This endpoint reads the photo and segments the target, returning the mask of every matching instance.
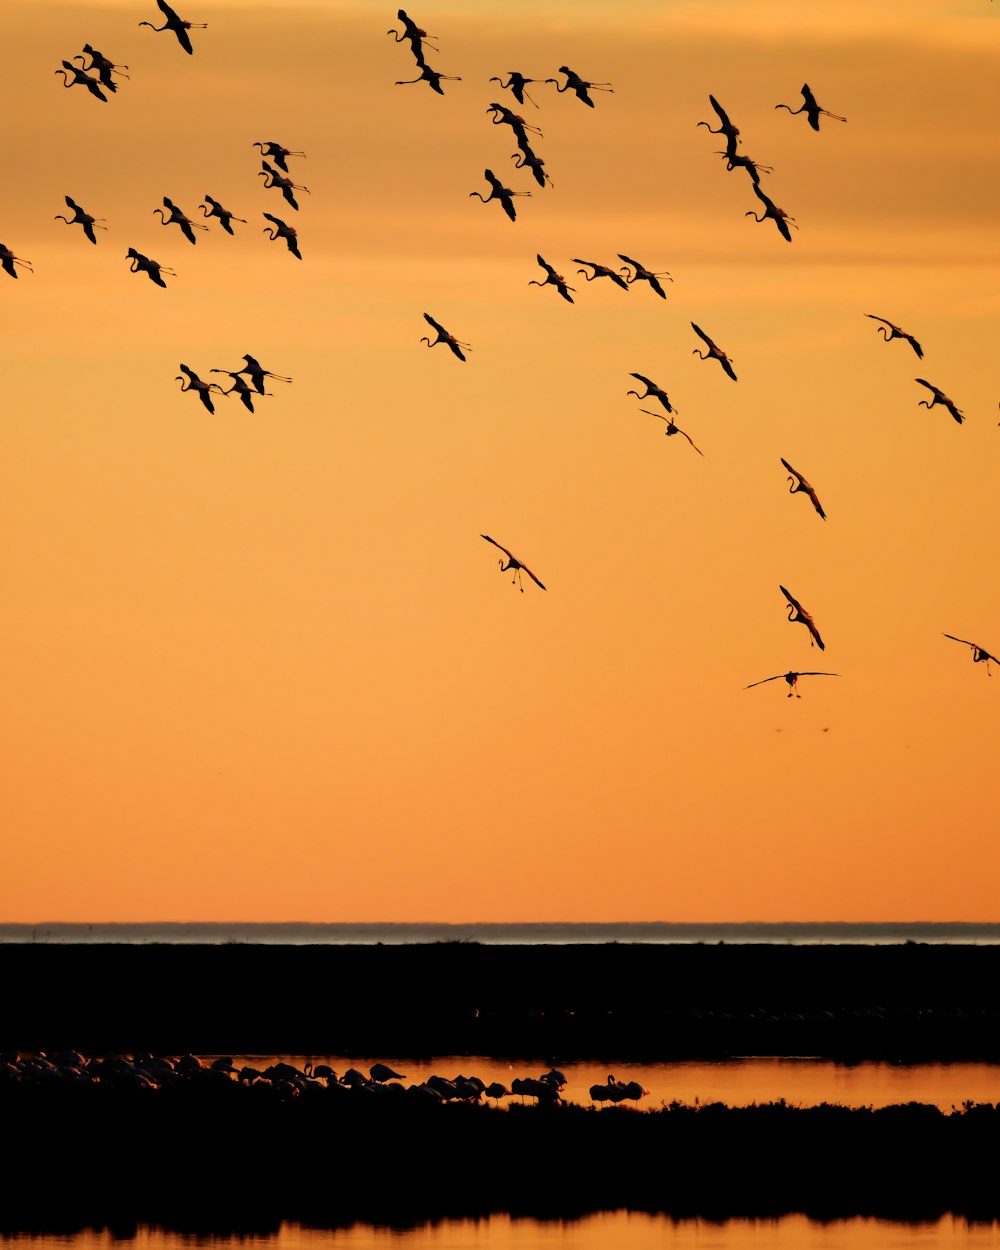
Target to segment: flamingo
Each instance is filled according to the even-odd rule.
[[[161,274],[166,273],[176,277],[175,271],[159,264],[130,247],[125,258],[131,261],[130,268],[131,273],[144,272],[154,284],[166,289],[166,284],[163,280]]]
[[[710,134],[723,134],[726,138],[726,154],[732,161],[739,138],[740,131],[732,124],[726,112],[713,95],[709,95],[709,100],[720,121],[719,129],[713,130],[709,122],[703,120],[696,125],[704,126],[708,129]]]
[[[62,220],[68,224],[82,224],[86,236],[93,245],[97,242],[94,232],[94,225],[106,219],[97,219],[88,213],[71,198],[68,194],[65,198],[66,204],[75,211],[73,217],[69,218],[62,215],[56,215],[54,220]],[[106,230],[107,226],[98,226]]]
[[[370,1067],[370,1076],[373,1081],[381,1083],[394,1079],[399,1080],[406,1079],[404,1074],[400,1074],[384,1063],[376,1063]]]
[[[499,1082],[492,1082],[485,1088],[484,1092],[488,1098],[493,1098],[497,1107],[500,1098],[508,1096],[510,1093],[506,1086]]]
[[[281,190],[285,199],[293,209],[298,210],[299,206],[293,194],[293,190],[303,190],[310,193],[308,188],[300,184],[296,184],[289,178],[284,177],[265,161],[262,161],[262,169],[257,175],[271,181],[265,181],[265,190],[277,186]]]
[[[703,360],[711,358],[717,359],[725,372],[735,382],[737,378],[727,355],[702,331],[698,325],[692,322],[692,327],[696,333],[704,342],[709,350],[703,354],[696,348],[691,353],[697,355]]]
[[[839,676],[838,674],[820,671],[790,671],[784,674],[780,674],[748,684],[744,689],[748,689],[774,680],[783,679],[789,686],[788,698],[796,697],[801,698],[796,688],[798,679],[802,676],[813,675],[820,675]]]
[[[543,187],[547,184],[553,185],[551,179],[544,168],[545,161],[536,155],[528,144],[524,144],[519,153],[512,154],[511,158],[515,163],[516,168],[528,167],[539,186]]]
[[[437,337],[433,341],[428,337],[424,337],[419,341],[426,342],[430,348],[440,343],[446,344],[455,356],[465,363],[466,359],[462,349],[470,350],[469,344],[459,341],[445,329],[428,314],[424,312],[423,317],[437,333]]]
[[[236,371],[237,374],[244,374],[249,377],[258,393],[265,395],[263,379],[267,377],[287,383],[292,383],[292,378],[277,375],[264,369],[253,356],[246,354],[243,357],[245,364],[243,369]]]
[[[569,292],[576,289],[567,285],[562,275],[558,274],[552,266],[547,263],[541,255],[537,253],[536,258],[539,264],[547,273],[546,279],[541,282],[537,280],[529,280],[528,284],[543,287],[550,284],[554,285],[561,297],[572,304],[574,302]]]
[[[662,298],[667,299],[666,294],[658,280],[660,278],[665,278],[669,281],[674,282],[668,271],[656,272],[650,271],[638,261],[619,252],[618,257],[635,270],[633,275],[627,268],[622,268],[621,272],[625,274],[625,279],[630,285],[637,281],[647,281],[655,292]]]
[[[539,128],[527,123],[523,117],[514,113],[498,102],[492,102],[487,109],[487,113],[493,114],[492,121],[494,125],[508,124],[516,133],[520,131],[519,146],[523,139],[526,143],[525,132],[529,131],[537,137],[542,138],[543,134]]]
[[[16,279],[19,277],[15,267],[18,263],[33,273],[33,268],[31,263],[25,259],[17,256],[4,244],[0,242],[0,266],[12,277]]]
[[[469,193],[469,197],[479,197],[485,204],[494,199],[498,200],[506,214],[512,222],[516,220],[516,212],[512,201],[514,196],[530,196],[531,192],[515,192],[503,186],[490,169],[485,169],[484,174],[492,189],[489,196],[483,197],[481,193],[477,191]]]
[[[754,180],[753,185],[754,193],[764,206],[764,212],[759,218],[753,210],[748,211],[744,216],[752,216],[759,223],[771,218],[786,241],[792,242],[788,224],[796,225],[795,219],[791,217],[782,209],[775,205],[773,201],[764,193],[760,189],[758,180]]]
[[[809,482],[790,465],[782,456],[781,462],[791,475],[789,479],[790,487],[789,493],[803,492],[807,494],[818,514],[825,520],[826,516],[814,489]]]
[[[991,661],[1000,665],[1000,660],[990,654],[977,644],[961,639],[949,634],[944,633],[945,637],[968,646],[972,648],[973,654],[972,658],[974,663],[985,662],[988,676],[991,675],[989,665]]]
[[[896,338],[904,340],[912,347],[918,358],[923,358],[923,352],[920,344],[913,336],[891,322],[885,319],[872,314],[863,314],[868,318],[873,319],[881,323],[876,329],[887,343]]]
[[[740,167],[745,168],[754,184],[759,185],[761,172],[769,173],[773,171],[773,167],[763,165],[746,155],[726,152],[717,153],[724,157],[727,163],[727,170],[731,171],[735,168]]]
[[[698,454],[704,456],[704,454],[696,445],[687,433],[677,426],[672,417],[667,417],[660,413],[651,410],[639,409],[643,412],[653,416],[667,423],[667,427],[665,431],[667,437],[679,434],[683,435]]]
[[[153,215],[160,214],[162,225],[178,224],[184,235],[192,245],[196,244],[196,238],[192,230],[196,229],[206,231],[208,227],[194,222],[181,211],[166,195],[163,200],[163,204],[169,211],[169,216],[164,215],[164,208],[153,209]]]
[[[283,220],[264,211],[263,215],[272,225],[263,227],[263,232],[268,234],[272,242],[283,237],[290,252],[298,259],[303,259],[297,243],[297,232],[295,228],[289,225]]]
[[[918,401],[918,406],[924,406],[930,409],[939,403],[943,405],[957,423],[961,424],[964,418],[962,413],[956,406],[940,389],[923,379],[917,378],[916,382],[930,390],[934,396],[933,400],[929,401],[924,400]]]
[[[568,90],[573,90],[579,99],[591,108],[595,107],[593,102],[588,93],[588,89],[595,89],[609,92],[613,92],[613,85],[606,83],[598,83],[585,81],[567,66],[561,66],[558,71],[566,76],[567,80],[564,86],[559,86],[558,79],[546,79],[545,83],[554,83],[557,87],[557,92],[562,93]]]
[[[488,535],[482,534],[481,537],[498,548],[507,556],[508,561],[505,565],[502,559],[499,563],[501,572],[512,570],[516,574],[512,582],[517,582],[522,594],[524,590],[521,577],[522,570],[543,590],[548,589],[529,568],[515,557],[509,550]]]
[[[503,83],[501,77],[490,77],[489,82],[497,82],[503,89],[510,89],[519,104],[523,104],[526,97],[538,109],[537,104],[524,89],[528,83],[538,82],[539,80],[527,78],[518,72],[514,71],[508,71],[508,83]]]
[[[581,258],[570,258],[576,263],[590,267],[594,270],[593,274],[589,274],[583,269],[576,271],[583,275],[588,282],[602,276],[606,277],[628,293],[628,285],[620,275],[609,267],[599,263],[585,260]]]
[[[460,77],[446,75],[434,70],[424,62],[417,61],[421,68],[421,74],[414,80],[397,80],[395,85],[410,85],[424,81],[428,82],[429,86],[438,94],[443,96],[444,93],[440,85],[442,80],[455,81],[461,81]]]
[[[103,102],[107,102],[107,98],[101,89],[98,80],[91,77],[81,69],[65,60],[61,62],[63,68],[53,72],[64,76],[64,87],[69,88],[75,85],[84,85],[93,96]],[[67,72],[71,76],[68,80],[66,76]]]
[[[236,372],[217,369],[211,369],[210,372],[223,373],[233,378],[233,386],[227,391],[223,389],[222,394],[230,395],[235,392],[243,404],[250,412],[254,414],[253,400],[254,392],[244,379]],[[270,393],[261,391],[260,393],[270,396]]]
[[[218,217],[223,229],[231,235],[235,235],[231,225],[234,220],[248,225],[247,220],[238,218],[207,193],[200,205],[206,218]]]
[[[788,621],[793,622],[800,622],[805,624],[811,635],[811,646],[814,642],[821,650],[825,650],[825,645],[819,633],[811,616],[784,586],[778,586],[788,602],[789,607]]]
[[[250,146],[260,148],[262,157],[271,157],[284,172],[288,172],[286,160],[288,156],[296,156],[305,158],[305,153],[301,151],[293,151],[274,141],[258,141]]]
[[[627,395],[633,395],[641,400],[651,397],[657,398],[669,414],[677,411],[672,407],[668,394],[650,379],[637,373],[630,373],[631,376],[642,382],[647,388],[645,393],[641,395],[634,390],[627,391]]]
[[[156,0],[157,6],[166,19],[165,24],[160,27],[155,27],[152,22],[146,21],[139,22],[139,26],[148,26],[155,31],[171,30],[176,36],[181,46],[189,55],[193,53],[193,48],[187,32],[191,29],[207,29],[207,23],[194,23],[181,19],[173,9],[163,0]]]
[[[432,36],[428,36],[427,32],[416,26],[403,9],[399,9],[397,13],[399,20],[403,23],[404,29],[401,33],[392,28],[386,33],[393,35],[397,43],[409,40],[411,44],[411,48],[419,66],[425,64],[421,48],[428,38],[436,38]],[[430,44],[426,44],[433,51],[439,51]]]
[[[181,363],[179,367],[188,379],[188,384],[184,385],[184,378],[179,376],[175,379],[182,381],[182,393],[191,390],[198,394],[200,400],[210,413],[214,413],[215,409],[210,396],[211,390],[215,390],[222,394],[226,394],[219,384],[205,382],[185,364]]]
[[[834,114],[819,106],[808,84],[803,84],[801,91],[804,102],[800,108],[793,110],[789,104],[777,104],[774,109],[785,108],[794,116],[805,111],[810,125],[815,131],[819,132],[819,118],[821,114],[846,123],[847,118]]]
[[[85,71],[97,70],[99,79],[102,86],[113,93],[117,92],[117,85],[112,78],[113,72],[128,69],[127,65],[114,63],[88,43],[83,46],[83,53],[89,55],[91,59],[91,64],[82,66]],[[85,59],[82,54],[78,54],[72,60],[81,60]],[[128,78],[128,74],[122,74],[123,77]]]

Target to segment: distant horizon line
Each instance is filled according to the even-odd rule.
[[[667,927],[683,929],[836,927],[841,928],[1000,928],[1000,920],[804,920],[679,921],[669,920],[531,920],[527,921],[485,920],[451,921],[433,919],[414,921],[380,920],[376,921],[350,920],[325,921],[303,920],[264,921],[258,920],[159,920],[76,920],[0,921],[0,930],[52,928],[324,928],[584,928],[590,929]]]

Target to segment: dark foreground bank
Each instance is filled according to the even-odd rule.
[[[920,1061],[976,1060],[1000,1062],[1000,946],[891,946],[655,945],[507,946],[445,943],[407,946],[140,946],[0,945],[0,1051],[42,1051],[358,1055],[393,1057],[457,1054],[536,1058],[548,1063],[581,1059],[649,1061],[760,1055]]]

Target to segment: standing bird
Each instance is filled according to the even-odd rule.
[[[800,622],[805,624],[811,635],[811,645],[816,644],[821,650],[825,650],[825,645],[820,636],[812,617],[790,593],[785,587],[778,585],[780,589],[788,602],[789,607],[788,621],[793,622]]]
[[[427,343],[429,347],[442,343],[446,344],[455,356],[465,363],[466,359],[462,349],[470,350],[470,345],[458,340],[446,330],[428,314],[424,312],[423,316],[425,320],[437,333],[437,337],[433,341],[428,337],[424,337],[419,341]]]
[[[988,676],[991,675],[989,667],[990,660],[991,661],[1000,665],[1000,661],[982,648],[977,644],[961,639],[949,634],[945,633],[944,636],[950,639],[968,646],[972,648],[973,654],[972,658],[974,663],[985,662]]]
[[[775,223],[778,230],[788,242],[792,242],[788,224],[796,225],[795,219],[789,216],[784,210],[779,208],[760,188],[759,181],[755,180],[752,185],[754,193],[764,206],[764,212],[760,217],[751,209],[744,216],[752,216],[759,223],[771,218]]]
[[[290,150],[274,141],[258,141],[250,146],[261,148],[261,157],[271,157],[284,172],[288,172],[286,159],[290,156],[306,157],[304,152]]]
[[[166,284],[163,280],[161,274],[166,273],[176,277],[175,271],[161,265],[130,247],[126,255],[126,259],[130,260],[130,272],[144,272],[154,284],[166,289]]]
[[[254,414],[253,400],[254,392],[238,372],[234,372],[212,368],[209,372],[223,373],[233,378],[233,386],[227,391],[222,389],[222,393],[228,396],[233,393],[237,393],[242,403],[250,412]],[[269,396],[267,392],[261,391],[260,393]]]
[[[506,548],[487,535],[482,533],[481,537],[502,551],[507,557],[507,564],[501,559],[499,563],[501,572],[512,570],[516,573],[512,583],[516,582],[519,586],[522,594],[524,589],[521,580],[522,569],[541,589],[546,590],[545,586],[529,568],[521,562]]]
[[[107,102],[107,98],[102,91],[97,79],[91,77],[81,69],[67,61],[63,60],[61,64],[63,68],[53,72],[64,76],[64,87],[69,88],[75,85],[84,85],[93,96],[103,102]],[[71,76],[66,78],[67,73]]]
[[[219,384],[205,382],[182,362],[179,366],[188,379],[188,384],[184,385],[184,378],[179,376],[175,379],[182,381],[182,393],[191,390],[197,393],[202,403],[210,413],[214,413],[215,409],[210,396],[211,390],[215,390],[222,394],[226,394]]]
[[[602,276],[608,278],[622,289],[628,292],[628,285],[620,275],[608,266],[595,262],[587,261],[581,258],[570,258],[576,263],[588,266],[594,270],[593,274],[589,274],[583,269],[576,271],[583,275],[588,282]]]
[[[923,352],[920,344],[913,336],[887,320],[872,314],[863,314],[867,317],[881,323],[876,329],[888,344],[893,338],[899,338],[909,343],[919,359],[923,357]]]
[[[231,235],[235,235],[230,223],[234,220],[248,225],[247,220],[235,217],[233,213],[224,208],[217,200],[206,194],[203,202],[199,205],[203,210],[205,218],[218,217],[223,229]]]
[[[667,417],[660,413],[649,410],[640,409],[640,411],[653,416],[667,423],[667,427],[665,433],[668,437],[679,434],[685,437],[694,450],[700,455],[704,456],[704,454],[687,433],[677,426],[672,417]]]
[[[654,272],[649,270],[635,259],[619,253],[619,257],[635,270],[633,275],[630,270],[623,267],[620,271],[626,275],[626,280],[630,285],[637,281],[647,281],[655,292],[662,298],[667,299],[666,294],[658,280],[660,278],[665,278],[669,281],[674,282],[668,271]]]
[[[449,76],[434,70],[424,62],[418,60],[421,70],[420,76],[413,80],[397,80],[395,85],[411,85],[425,80],[437,94],[444,96],[444,93],[440,85],[442,80],[455,81],[462,81],[459,76]]]
[[[801,91],[804,102],[800,108],[793,110],[789,104],[776,104],[775,109],[787,109],[793,116],[805,111],[810,125],[815,131],[819,132],[819,115],[823,115],[846,123],[847,118],[834,114],[819,106],[808,84],[803,84]]]
[[[246,366],[242,369],[235,372],[239,374],[244,374],[248,376],[259,394],[265,394],[263,379],[267,377],[290,384],[294,379],[273,373],[264,369],[253,355],[244,354],[243,358]]]
[[[747,685],[744,689],[748,689],[775,680],[782,679],[788,684],[789,688],[788,698],[796,697],[801,698],[796,688],[798,679],[802,676],[813,675],[820,675],[839,676],[838,674],[819,671],[810,671],[802,672],[790,671],[783,674],[779,674]]]
[[[567,285],[563,276],[557,273],[555,269],[545,261],[541,255],[537,253],[536,258],[539,264],[547,274],[545,281],[529,280],[528,284],[543,287],[550,284],[555,286],[560,296],[572,304],[574,302],[569,292],[576,289]]]
[[[594,104],[588,93],[588,89],[595,89],[609,92],[613,92],[613,85],[606,83],[597,83],[584,80],[567,66],[561,66],[558,71],[566,76],[567,80],[564,86],[560,86],[557,78],[545,79],[545,83],[554,83],[557,87],[557,92],[562,93],[568,90],[573,90],[581,101],[593,109]]]
[[[166,19],[164,26],[157,27],[151,22],[145,21],[139,22],[139,26],[148,26],[155,31],[171,30],[176,36],[183,49],[189,54],[193,54],[193,48],[187,33],[189,29],[207,29],[207,23],[194,23],[181,19],[173,9],[163,0],[156,0],[157,6]]]
[[[281,190],[285,199],[293,209],[298,210],[299,206],[293,194],[293,190],[303,190],[310,193],[308,188],[300,184],[296,184],[289,178],[283,176],[265,161],[262,161],[262,169],[257,175],[271,180],[265,182],[265,190],[277,186]]]
[[[85,71],[97,70],[98,76],[102,86],[113,93],[117,92],[117,86],[113,78],[113,72],[128,69],[128,65],[114,63],[88,43],[83,46],[83,53],[89,55],[91,59],[91,63],[82,67]],[[72,60],[81,60],[85,59],[82,54],[78,54]],[[128,78],[128,74],[122,74],[123,77]]]
[[[710,134],[721,134],[725,136],[727,145],[725,155],[732,161],[735,155],[735,151],[739,140],[740,131],[732,124],[726,112],[713,95],[709,95],[709,100],[720,121],[720,127],[714,131],[708,121],[700,121],[697,125],[706,127]]]
[[[4,244],[0,242],[0,266],[12,277],[16,279],[19,277],[15,267],[18,263],[32,272],[34,272],[31,263],[25,259],[18,257]]]
[[[691,352],[703,360],[711,358],[717,359],[725,372],[735,382],[737,378],[727,355],[702,331],[698,325],[692,322],[692,327],[698,336],[704,341],[708,349],[703,355],[697,348]]]
[[[160,214],[162,225],[178,224],[184,235],[192,245],[196,244],[196,238],[193,232],[195,229],[207,231],[208,227],[194,222],[181,211],[166,195],[163,200],[164,207],[169,210],[169,215],[164,215],[164,208],[153,209],[153,215]]]
[[[526,97],[537,109],[537,104],[524,89],[527,84],[539,81],[534,79],[527,78],[515,71],[509,71],[508,83],[503,83],[501,77],[490,77],[489,82],[497,82],[503,89],[510,89],[519,104],[523,104]]]
[[[289,225],[283,220],[264,211],[263,215],[272,225],[263,227],[263,232],[268,234],[272,242],[280,238],[285,240],[288,250],[298,259],[303,259],[297,243],[297,232],[295,228]]]
[[[826,515],[822,507],[814,489],[809,482],[790,465],[782,456],[781,462],[791,475],[789,479],[790,487],[789,493],[803,492],[807,494],[817,512],[821,518],[826,519]]]
[[[75,213],[70,219],[62,215],[56,215],[54,220],[62,220],[68,224],[81,224],[87,237],[92,244],[96,244],[96,237],[94,233],[94,225],[106,219],[97,219],[88,213],[69,196],[65,196],[65,202]],[[107,229],[106,225],[98,228]]]
[[[657,398],[669,414],[677,411],[672,407],[668,394],[650,379],[637,373],[629,373],[633,377],[643,383],[647,389],[641,396],[636,390],[629,390],[626,394],[635,396],[641,400],[651,397]]]
[[[923,379],[917,378],[916,382],[930,390],[935,397],[930,401],[918,401],[918,406],[924,406],[930,409],[940,403],[945,407],[956,422],[960,424],[964,421],[963,415],[953,402],[938,388]]]
[[[469,197],[479,197],[485,204],[494,199],[498,200],[506,214],[512,222],[516,220],[516,213],[513,203],[513,196],[530,196],[531,192],[515,192],[503,186],[490,169],[485,169],[484,174],[492,189],[489,196],[483,197],[481,193],[477,191],[469,193]]]

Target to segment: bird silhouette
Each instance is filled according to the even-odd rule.
[[[419,66],[425,64],[423,53],[423,46],[429,38],[436,38],[417,26],[409,17],[403,9],[399,9],[397,15],[404,28],[402,33],[390,28],[386,33],[393,35],[397,44],[407,39],[411,44],[411,49]],[[428,42],[427,46],[433,51],[439,51]]]
[[[405,1074],[400,1074],[387,1065],[379,1062],[372,1065],[369,1070],[370,1076],[373,1081],[381,1083],[391,1080],[402,1080],[406,1079]]]
[[[672,417],[667,417],[660,413],[650,410],[640,409],[640,411],[653,416],[667,423],[667,427],[665,433],[668,437],[679,434],[684,437],[698,454],[704,456],[704,453],[697,446],[688,434],[675,423]]]
[[[64,197],[67,205],[74,211],[74,215],[70,218],[63,215],[56,215],[54,220],[62,220],[68,224],[82,224],[86,236],[93,245],[97,242],[94,232],[94,225],[106,219],[97,219],[88,213],[68,195]],[[107,229],[103,224],[98,228]]]
[[[421,69],[420,75],[415,80],[397,80],[395,85],[410,85],[424,81],[438,94],[443,96],[444,93],[440,85],[442,80],[455,81],[462,81],[459,76],[450,76],[434,70],[424,62],[418,62]]]
[[[489,82],[497,82],[503,89],[510,89],[518,103],[523,104],[526,98],[538,109],[537,104],[525,90],[526,84],[540,81],[535,79],[527,78],[518,72],[514,71],[508,71],[508,83],[502,83],[502,77],[490,77]]]
[[[18,257],[4,244],[0,242],[0,266],[12,277],[16,279],[20,276],[16,271],[16,265],[19,264],[33,273],[33,268],[30,262],[23,258]]]
[[[518,153],[514,153],[511,158],[514,162],[516,169],[526,167],[530,169],[533,176],[538,185],[544,188],[546,184],[553,185],[551,179],[544,168],[545,161],[536,155],[526,142]]]
[[[630,285],[637,281],[646,281],[661,298],[666,299],[666,294],[658,280],[660,278],[665,278],[669,281],[674,282],[668,271],[656,272],[650,271],[638,261],[624,254],[618,253],[619,258],[626,262],[635,272],[622,268],[621,272],[626,275],[626,280]]]
[[[773,171],[773,167],[765,166],[744,154],[730,153],[729,151],[717,153],[725,158],[727,165],[727,170],[731,171],[736,168],[745,168],[754,184],[759,185],[761,172],[769,173]]]
[[[233,386],[221,392],[227,396],[235,392],[243,404],[250,412],[254,414],[253,399],[255,392],[238,372],[215,369],[211,369],[210,372],[225,374],[233,379]],[[260,394],[270,397],[270,393],[261,390]]]
[[[200,205],[206,218],[217,217],[224,230],[231,235],[235,235],[230,223],[235,220],[247,225],[246,219],[241,219],[237,217],[211,196],[206,194],[203,201]]]
[[[752,216],[759,223],[769,218],[773,220],[780,233],[788,242],[792,241],[789,229],[789,224],[795,225],[795,220],[779,207],[760,189],[759,180],[754,180],[753,185],[754,193],[764,206],[764,212],[759,218],[753,210],[748,211],[744,216]]]
[[[737,378],[728,357],[704,332],[698,325],[692,322],[692,327],[698,336],[704,341],[708,350],[703,354],[697,348],[692,350],[692,354],[696,354],[703,360],[711,358],[717,359],[725,372],[735,382]]]
[[[99,80],[102,86],[113,93],[117,92],[117,85],[113,78],[113,74],[128,69],[127,65],[114,63],[100,52],[88,43],[83,46],[83,53],[90,56],[91,60],[89,65],[81,66],[86,71],[97,70]],[[86,58],[81,54],[77,54],[72,60],[83,60]],[[129,74],[121,74],[125,79],[129,78]]]
[[[299,206],[293,194],[293,190],[303,190],[309,193],[309,189],[301,184],[296,184],[289,178],[285,177],[275,170],[268,162],[262,161],[262,169],[257,175],[271,180],[265,182],[265,190],[276,186],[281,190],[284,198],[294,210],[298,210]]]
[[[178,224],[184,235],[192,245],[196,244],[195,229],[207,231],[208,227],[194,222],[181,211],[166,195],[163,200],[164,207],[169,210],[169,215],[164,215],[164,208],[153,209],[153,215],[160,214],[162,225]]]
[[[210,393],[213,389],[221,394],[226,394],[218,383],[205,382],[192,370],[182,362],[179,367],[187,378],[187,385],[184,385],[184,378],[178,376],[176,380],[182,381],[182,393],[190,390],[196,392],[200,400],[211,414],[215,411]]]
[[[816,627],[812,617],[790,593],[785,587],[778,585],[780,589],[788,602],[788,621],[793,622],[801,622],[806,626],[811,636],[811,646],[814,642],[821,650],[825,650],[825,645]]]
[[[576,263],[591,267],[595,271],[590,275],[583,269],[576,271],[584,276],[587,281],[592,281],[599,277],[606,277],[622,289],[628,291],[628,285],[618,272],[605,265],[580,258],[570,258]]]
[[[426,342],[430,348],[440,343],[446,344],[455,356],[464,362],[466,358],[461,349],[471,350],[469,344],[461,342],[448,332],[435,320],[428,314],[424,312],[423,317],[438,334],[433,341],[428,337],[421,338],[420,342]]]
[[[559,72],[565,75],[567,80],[563,86],[559,85],[558,79],[554,78],[545,80],[546,83],[554,83],[557,87],[557,92],[562,93],[568,90],[574,91],[578,98],[589,107],[594,108],[594,103],[587,92],[591,89],[613,92],[613,85],[606,83],[597,83],[584,80],[566,65],[559,67]]]
[[[1000,665],[1000,660],[990,654],[977,644],[961,639],[944,632],[944,636],[950,639],[963,644],[972,648],[973,654],[972,658],[974,663],[985,662],[988,676],[991,676],[989,665],[991,661]]]
[[[820,675],[839,676],[838,674],[820,671],[790,671],[783,674],[779,674],[747,685],[743,689],[747,689],[776,680],[784,680],[789,686],[788,698],[796,697],[801,698],[796,688],[798,680],[801,676]]]
[[[126,255],[126,259],[130,260],[130,272],[144,272],[154,284],[166,289],[166,284],[160,276],[164,273],[176,276],[175,271],[161,265],[130,247]]]
[[[538,263],[546,273],[548,277],[543,281],[529,280],[528,284],[543,287],[550,284],[555,286],[560,296],[572,304],[574,302],[569,292],[576,289],[568,286],[563,276],[558,273],[539,253],[536,257]]]
[[[530,196],[531,192],[517,192],[503,186],[490,169],[485,169],[484,174],[492,189],[489,196],[484,197],[480,192],[476,191],[469,193],[469,197],[479,197],[485,204],[495,199],[499,201],[506,214],[513,223],[516,219],[516,213],[512,198],[519,196]]]
[[[539,139],[544,137],[540,129],[527,123],[524,118],[508,109],[503,105],[497,102],[492,102],[488,107],[486,111],[492,115],[492,121],[494,125],[508,124],[515,133],[518,145],[523,150],[528,143],[527,132],[530,132]]]
[[[826,515],[822,507],[814,489],[809,482],[790,465],[782,456],[781,462],[791,475],[789,479],[790,487],[789,493],[803,492],[807,494],[817,512],[821,518],[826,519]]]
[[[103,102],[107,102],[107,98],[104,94],[97,79],[91,77],[81,69],[64,59],[61,63],[63,68],[53,71],[57,75],[63,74],[64,80],[64,87],[69,88],[75,85],[84,85],[93,97]]]
[[[939,404],[943,405],[957,423],[961,424],[964,418],[963,414],[949,398],[937,387],[923,379],[918,378],[914,380],[932,392],[934,397],[931,401],[922,400],[918,402],[918,406],[924,406],[930,409]]]
[[[175,34],[181,46],[189,55],[193,53],[193,48],[187,32],[192,29],[207,29],[207,23],[194,23],[181,19],[175,11],[163,0],[156,0],[157,6],[166,19],[164,26],[156,27],[152,22],[146,21],[139,22],[139,26],[147,26],[156,31],[160,32],[169,29]]]
[[[733,125],[724,109],[711,94],[709,100],[720,121],[720,125],[718,129],[713,130],[709,122],[703,120],[696,125],[705,126],[711,134],[721,134],[725,136],[727,145],[725,154],[731,161],[735,155],[735,150],[739,140],[740,131]]]
[[[847,118],[834,114],[819,106],[808,84],[803,84],[801,91],[804,102],[798,109],[792,109],[790,105],[784,104],[774,105],[775,109],[786,109],[793,115],[805,112],[810,125],[815,131],[819,132],[819,119],[821,115],[845,122]]]
[[[908,342],[918,357],[923,358],[923,352],[920,344],[913,336],[887,320],[872,314],[863,314],[867,317],[881,323],[875,328],[888,344],[894,337]]]
[[[514,556],[508,549],[487,535],[482,533],[481,537],[502,551],[507,557],[507,564],[501,559],[499,563],[502,572],[513,570],[515,574],[512,584],[516,582],[519,586],[522,594],[524,589],[521,580],[521,571],[525,572],[541,589],[546,590],[545,586],[531,570]]]
[[[260,148],[262,157],[270,157],[286,174],[288,170],[286,161],[289,156],[305,157],[306,153],[288,149],[275,141],[258,141],[250,146]]]
[[[265,211],[262,216],[273,225],[263,227],[263,232],[268,234],[272,242],[281,237],[285,241],[289,251],[298,259],[302,259],[301,253],[298,246],[296,229],[281,219]]]
[[[647,387],[645,393],[641,395],[636,390],[628,390],[626,394],[635,396],[641,400],[651,397],[656,397],[669,414],[676,411],[672,406],[667,392],[650,379],[635,372],[629,374]]]
[[[256,358],[248,354],[243,355],[244,363],[244,368],[235,372],[234,374],[247,375],[258,393],[265,395],[263,379],[267,377],[290,384],[294,379],[281,375],[277,375],[264,369]]]

